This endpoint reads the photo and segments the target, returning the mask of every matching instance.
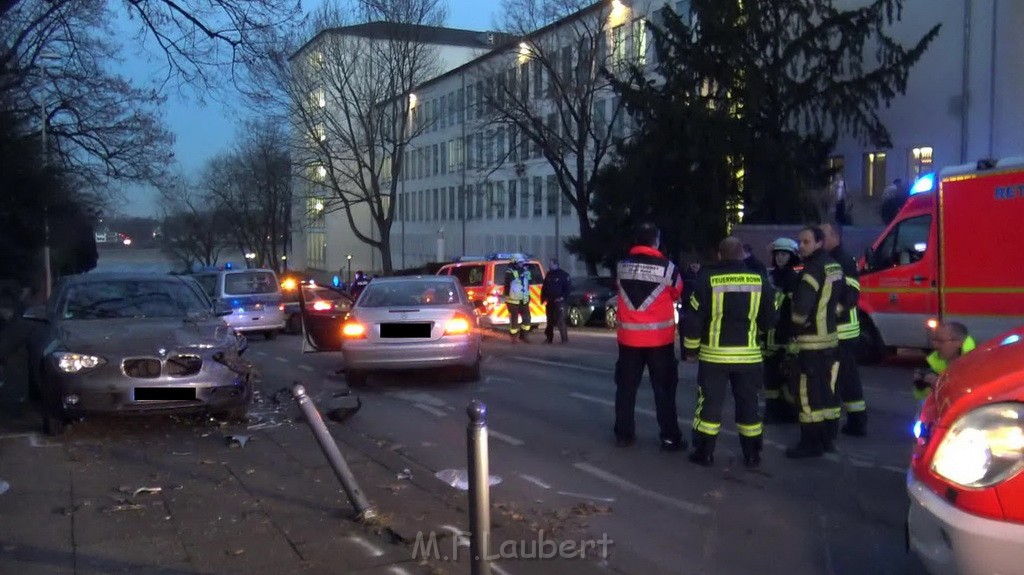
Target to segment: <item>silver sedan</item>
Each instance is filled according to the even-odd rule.
[[[342,348],[349,382],[355,384],[365,382],[367,372],[381,370],[401,370],[452,367],[460,369],[467,380],[476,381],[480,379],[481,338],[476,311],[456,278],[443,276],[375,278],[363,291],[342,328]]]

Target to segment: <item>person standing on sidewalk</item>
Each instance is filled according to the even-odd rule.
[[[843,288],[842,267],[830,257],[824,248],[825,234],[819,227],[811,226],[803,229],[799,235],[799,246],[804,265],[793,298],[791,311],[795,341],[797,345],[800,374],[798,397],[799,405],[800,439],[796,445],[787,449],[785,455],[790,458],[821,457],[825,451],[833,451],[831,427],[838,425],[838,420],[830,420],[828,416],[834,403],[834,383],[838,368],[836,349],[838,344],[837,323],[837,311]]]
[[[731,383],[736,409],[735,417],[745,466],[752,468],[760,466],[763,437],[763,428],[759,412],[758,397],[763,380],[763,361],[759,335],[771,329],[777,321],[773,288],[764,276],[749,268],[745,261],[743,244],[736,237],[727,237],[719,244],[719,263],[707,267],[698,280],[688,304],[684,345],[687,359],[698,358],[698,397],[693,426],[694,450],[689,461],[705,466],[712,466],[715,444],[721,425],[721,416],[727,388]]]
[[[546,315],[545,342],[549,344],[553,343],[554,331],[557,326],[561,340],[564,345],[568,340],[566,317],[566,302],[572,288],[571,278],[568,273],[561,269],[557,258],[551,258],[548,272],[544,279],[541,291],[541,302],[546,305]]]
[[[680,297],[683,285],[678,267],[659,251],[661,231],[649,221],[638,228],[635,245],[617,267],[618,295],[618,357],[615,370],[616,391],[614,432],[617,446],[625,447],[635,443],[635,407],[636,397],[645,366],[648,370],[653,390],[660,433],[661,449],[668,451],[685,450],[687,446],[677,421],[676,394],[678,382],[678,364],[675,355],[675,303]]]
[[[513,344],[519,341],[529,343],[527,335],[531,328],[530,297],[531,274],[525,259],[522,255],[517,255],[506,271],[504,279],[504,296],[510,319],[510,339]]]
[[[845,283],[839,318],[837,323],[839,368],[837,376],[836,389],[837,399],[847,411],[847,421],[841,430],[843,434],[858,437],[866,436],[867,415],[862,384],[857,363],[857,350],[860,333],[858,307],[860,291],[859,274],[854,258],[842,248],[842,228],[837,224],[825,224],[821,226],[825,236],[824,248],[834,260],[842,267]],[[834,419],[838,419],[838,414],[832,413]]]

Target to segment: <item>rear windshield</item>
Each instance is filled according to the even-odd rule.
[[[458,278],[463,287],[469,288],[482,286],[484,282],[484,274],[485,266],[482,264],[478,265],[468,265],[458,266],[451,269],[451,275]]]
[[[530,274],[530,285],[539,285],[543,284],[543,274],[538,264],[534,263],[528,263],[526,267]],[[499,285],[503,285],[506,271],[508,270],[510,264],[496,264],[495,269],[494,282]]]
[[[272,272],[262,271],[246,271],[225,274],[225,285],[224,290],[225,294],[236,295],[244,295],[267,294],[277,293],[279,289],[275,276]]]
[[[372,282],[365,288],[358,301],[358,307],[369,307],[442,306],[463,303],[463,295],[454,282],[448,281],[425,280],[389,282]]]

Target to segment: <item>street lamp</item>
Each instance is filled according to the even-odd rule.
[[[287,255],[283,255],[281,257],[282,265],[282,269],[283,273],[288,271]]]
[[[244,257],[247,261],[247,265],[249,268],[253,268],[255,264],[256,254],[252,252],[247,252]]]
[[[352,254],[348,254],[346,257],[347,261],[347,269],[348,283],[351,284],[352,280],[352,274],[351,270],[352,262]]]

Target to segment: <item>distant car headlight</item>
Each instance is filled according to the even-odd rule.
[[[96,368],[105,364],[106,362],[103,358],[96,356],[79,354],[68,352],[55,352],[53,355],[59,369],[65,373],[78,373]]]
[[[945,435],[936,451],[931,468],[938,475],[961,486],[972,488],[984,488],[1003,482],[1019,473],[1024,467],[1024,403],[997,403],[980,408],[966,414],[956,421]]]

